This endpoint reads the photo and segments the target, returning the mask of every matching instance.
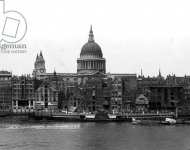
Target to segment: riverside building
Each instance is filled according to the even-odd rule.
[[[95,42],[94,34],[91,25],[88,37],[88,41],[82,47],[80,52],[80,56],[77,60],[77,68],[76,73],[56,73],[57,78],[57,84],[56,89],[53,84],[48,84],[48,90],[52,89],[52,93],[58,93],[54,95],[63,95],[55,100],[60,107],[58,108],[72,111],[85,112],[93,112],[105,109],[110,112],[115,113],[124,113],[138,110],[139,111],[144,110],[148,111],[149,110],[164,110],[168,109],[172,110],[181,105],[187,104],[188,100],[190,96],[190,85],[188,81],[190,81],[188,76],[182,77],[177,77],[167,76],[166,78],[162,77],[160,70],[158,77],[145,77],[141,74],[138,78],[136,74],[132,74],[106,73],[106,60],[103,56],[102,48],[99,44]],[[45,84],[49,79],[54,77],[54,73],[46,73],[45,60],[41,51],[37,57],[34,65],[33,76],[36,79],[42,81],[42,82],[37,91],[35,90],[38,94],[34,101],[40,101],[44,98],[41,90],[43,91]],[[58,96],[51,96],[50,100]]]
[[[26,76],[13,76],[12,79],[12,106],[13,112],[26,112],[33,111],[35,105],[34,88],[34,79],[28,75]]]
[[[0,112],[10,112],[12,109],[12,94],[11,81],[12,73],[7,71],[0,71]]]

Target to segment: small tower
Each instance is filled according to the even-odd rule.
[[[140,77],[143,78],[144,77],[142,67],[141,69],[141,73]]]
[[[160,68],[159,67],[159,72],[158,77],[161,78],[162,78],[162,76]]]
[[[37,54],[36,60],[34,64],[33,76],[36,77],[37,77],[41,74],[42,74],[46,73],[45,62],[44,58],[43,57],[42,51],[41,50],[39,55]]]

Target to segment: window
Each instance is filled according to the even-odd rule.
[[[74,107],[76,107],[76,101],[74,101]]]

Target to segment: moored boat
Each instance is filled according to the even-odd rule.
[[[160,122],[162,123],[161,124],[169,125],[173,125],[177,123],[177,121],[175,119],[171,118],[165,118],[165,120]]]
[[[95,114],[86,114],[85,117],[86,120],[94,120],[95,118]]]
[[[108,118],[112,120],[113,120],[117,119],[117,115],[109,114],[108,113]]]
[[[134,124],[134,125],[142,123],[142,121],[140,120],[138,120],[133,117],[132,118],[132,124]]]
[[[160,123],[160,121],[158,120],[144,119],[137,119],[133,117],[132,120],[131,124],[132,123],[134,125],[139,125],[137,124],[142,125],[156,125]]]

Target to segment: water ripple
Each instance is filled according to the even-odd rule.
[[[46,125],[21,125],[17,124],[15,125],[7,125],[3,127],[6,129],[13,130],[18,129],[16,130],[21,129],[34,129],[38,130],[43,129],[73,129],[71,130],[76,129],[80,129],[80,127],[81,129],[80,124],[62,124]]]

